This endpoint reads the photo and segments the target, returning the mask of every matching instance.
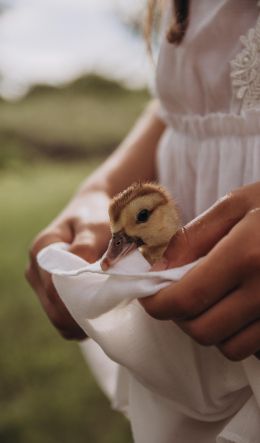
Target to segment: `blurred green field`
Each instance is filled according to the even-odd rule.
[[[0,99],[0,168],[21,160],[32,161],[40,157],[64,160],[74,158],[85,158],[91,156],[107,155],[113,150],[131,127],[137,117],[142,111],[150,97],[146,90],[134,91],[127,90],[115,82],[92,76],[82,78],[68,85],[58,88],[47,86],[36,86],[23,100],[16,102],[6,102]]]
[[[0,205],[1,209],[0,236],[1,253],[0,266],[1,295],[0,304],[0,331],[1,337],[0,360],[1,389],[0,400],[0,441],[4,443],[55,443],[59,442],[126,443],[131,441],[128,425],[121,415],[110,410],[110,405],[98,388],[84,362],[77,345],[63,340],[50,325],[35,296],[25,281],[23,275],[27,258],[27,250],[32,238],[63,206],[79,182],[97,163],[93,161],[85,165],[76,163],[69,165],[36,164],[33,169],[25,166],[18,171],[4,171],[0,178]]]
[[[1,386],[0,391],[0,441],[4,443],[87,443],[128,443],[132,441],[128,423],[121,415],[111,410],[108,402],[97,386],[82,357],[77,344],[64,341],[50,325],[35,296],[24,279],[24,271],[27,259],[27,251],[32,239],[59,211],[67,201],[81,181],[101,160],[94,159],[109,153],[125,134],[148,100],[146,91],[131,93],[114,84],[92,78],[80,81],[60,90],[39,86],[25,99],[17,103],[0,102],[0,271],[1,294],[0,301],[0,332],[1,336],[0,363]]]

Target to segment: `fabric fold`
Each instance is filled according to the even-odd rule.
[[[38,263],[44,270],[52,274],[53,282],[58,292],[70,311],[79,318],[92,319],[97,317],[107,312],[123,302],[128,302],[137,298],[149,296],[157,292],[171,283],[178,280],[196,264],[196,262],[182,267],[158,272],[149,272],[150,265],[138,250],[121,259],[114,267],[105,272],[100,268],[100,261],[90,265],[86,261],[67,251],[68,245],[64,243],[55,243],[42,250],[38,256]]]

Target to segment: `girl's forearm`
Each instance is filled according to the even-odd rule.
[[[125,188],[135,181],[142,180],[156,180],[155,156],[158,143],[165,129],[165,123],[157,116],[157,103],[153,101],[146,109],[138,120],[134,127],[113,154],[84,182],[79,191],[80,194],[88,193],[91,191],[97,192],[101,191],[111,197]]]

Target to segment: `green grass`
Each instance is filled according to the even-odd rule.
[[[35,88],[29,95],[19,102],[9,102],[0,101],[0,141],[1,145],[0,160],[0,166],[4,163],[4,159],[10,158],[10,151],[14,152],[12,158],[17,158],[17,148],[23,156],[27,154],[27,159],[40,155],[60,158],[106,154],[112,151],[132,126],[137,117],[141,113],[149,99],[147,91],[129,91],[112,82],[92,76],[80,79],[73,83],[62,88],[54,88],[43,86]]]
[[[32,239],[61,209],[79,183],[95,166],[97,162],[93,160],[87,163],[55,164],[39,162],[32,167],[20,164],[15,168],[3,170],[0,177],[0,243],[1,247],[0,264],[1,295],[0,302],[0,332],[1,336],[0,363],[1,384],[0,393],[0,441],[4,443],[87,443],[127,443],[132,442],[128,425],[121,415],[110,410],[109,403],[97,387],[80,353],[77,344],[63,340],[50,324],[42,310],[35,295],[26,283],[23,275],[27,259],[27,250]]]

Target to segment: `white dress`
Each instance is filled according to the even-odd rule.
[[[181,208],[183,223],[188,222],[210,206],[219,198],[235,188],[260,180],[260,31],[259,6],[256,0],[191,0],[190,24],[183,43],[177,48],[163,40],[159,58],[157,76],[158,95],[161,103],[160,114],[168,126],[160,142],[158,150],[158,175],[160,182],[169,189]],[[114,309],[101,317],[89,322],[89,333],[103,349],[105,353],[91,340],[83,344],[82,348],[100,383],[112,400],[113,406],[125,412],[130,419],[136,443],[260,443],[260,362],[252,356],[239,364],[227,360],[214,348],[205,348],[195,343],[171,322],[160,322],[149,317],[136,301],[120,309]]]

